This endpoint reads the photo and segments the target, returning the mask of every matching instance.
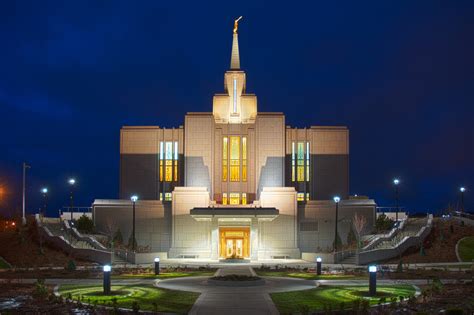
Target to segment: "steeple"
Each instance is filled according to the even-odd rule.
[[[240,58],[239,54],[238,37],[238,32],[237,34],[238,26],[238,22],[242,19],[241,15],[239,18],[234,21],[233,38],[232,50],[231,57],[231,64],[230,69],[233,70],[240,70]]]

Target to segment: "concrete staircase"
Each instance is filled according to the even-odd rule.
[[[338,262],[340,264],[345,264],[343,265],[350,264],[356,264],[356,254],[354,254],[356,253],[352,254],[344,258],[342,261]]]

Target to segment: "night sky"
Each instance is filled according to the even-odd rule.
[[[1,1],[0,8],[0,184],[0,206],[2,213],[20,213],[22,161],[27,161],[32,167],[28,174],[28,212],[37,211],[41,201],[40,188],[45,185],[50,189],[49,213],[55,215],[60,207],[68,203],[67,177],[75,176],[77,180],[76,204],[90,206],[94,198],[117,198],[119,173],[119,130],[122,125],[157,125],[161,127],[177,127],[182,124],[187,111],[212,111],[212,95],[223,90],[223,74],[229,68],[233,20],[240,15],[244,16],[239,26],[239,40],[242,68],[247,72],[247,91],[258,95],[258,111],[280,111],[286,113],[286,124],[295,127],[308,127],[312,125],[347,125],[350,130],[350,192],[371,196],[382,206],[394,205],[392,177],[400,176],[401,204],[412,211],[435,211],[459,202],[459,185],[466,185],[465,204],[468,209],[474,210],[474,1],[311,1],[305,4],[293,1],[220,1],[213,3],[202,1]]]

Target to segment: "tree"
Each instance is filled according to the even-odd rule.
[[[114,244],[118,245],[122,245],[123,243],[123,238],[120,228],[118,228],[115,233],[113,239]]]
[[[90,234],[93,232],[94,228],[94,224],[91,218],[90,218],[84,214],[77,220],[77,229],[82,232],[89,234]]]
[[[394,221],[386,216],[386,215],[382,213],[381,215],[377,217],[375,225],[377,232],[382,232],[387,231],[391,229],[394,223]]]
[[[365,227],[367,223],[367,220],[365,216],[358,214],[360,213],[355,213],[354,217],[352,222],[353,222],[354,229],[356,233],[358,244],[358,248],[360,247],[361,243],[361,237]]]

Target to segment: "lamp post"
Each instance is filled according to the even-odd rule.
[[[71,227],[72,229],[73,214],[73,210],[74,202],[73,198],[74,190],[74,186],[76,182],[74,178],[70,178],[68,181],[68,182],[70,186],[70,215]]]
[[[132,230],[132,249],[134,252],[136,248],[135,247],[135,230],[136,216],[136,212],[135,207],[136,209],[136,203],[138,199],[138,196],[136,195],[132,195],[134,196],[131,196],[133,214],[132,225],[133,223]]]
[[[397,225],[398,221],[399,203],[399,186],[400,180],[397,178],[396,177],[393,181],[393,183],[395,186],[395,190],[396,208],[396,218],[395,222]]]
[[[376,295],[376,280],[377,270],[377,266],[373,265],[372,265],[370,266],[369,267],[369,295],[374,296]]]
[[[337,252],[337,247],[338,229],[338,206],[340,201],[340,197],[338,196],[334,196],[333,199],[336,205],[335,220],[335,231],[334,248],[334,252]]]
[[[44,216],[45,212],[46,214],[47,204],[47,197],[48,189],[45,187],[41,189],[41,190],[43,197],[43,207],[41,208],[40,217]]]
[[[22,225],[26,225],[26,214],[25,216],[26,208],[26,170],[30,168],[30,166],[24,162],[23,163],[23,185],[22,208]]]
[[[321,257],[317,257],[316,259],[317,265],[317,275],[321,275],[321,271],[322,259]]]
[[[111,266],[109,265],[104,265],[103,268],[103,294],[106,295],[110,295],[111,291]]]
[[[154,269],[155,275],[159,275],[160,273],[160,258],[158,257],[157,256],[154,260]]]
[[[460,187],[460,190],[459,188],[461,195],[461,211],[463,214],[464,210],[464,193],[466,190],[466,188],[464,187]]]

